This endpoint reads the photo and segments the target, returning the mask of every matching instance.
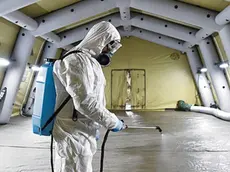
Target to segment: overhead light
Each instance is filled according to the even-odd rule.
[[[32,65],[32,70],[35,71],[39,71],[40,69],[40,67],[34,65],[33,67]]]
[[[10,64],[9,60],[2,58],[0,58],[0,66],[8,66]]]
[[[228,66],[229,68],[229,64],[225,62],[219,65],[219,67],[223,69],[227,68]]]
[[[199,70],[203,73],[207,72],[207,68],[202,68]]]
[[[207,72],[207,68],[203,67],[204,68],[199,68],[197,72],[199,73],[203,73]]]

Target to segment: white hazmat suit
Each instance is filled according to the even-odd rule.
[[[80,50],[81,52],[76,54],[72,54],[66,57],[62,60],[57,60],[54,65],[54,73],[56,92],[57,92],[56,109],[63,102],[68,95],[71,95],[72,99],[60,112],[56,118],[53,131],[54,139],[56,143],[55,168],[55,172],[92,172],[92,160],[93,156],[96,152],[97,146],[95,137],[97,129],[103,126],[109,129],[115,128],[119,120],[116,115],[107,110],[105,106],[105,97],[104,93],[105,81],[104,75],[101,66],[95,58],[99,55],[107,44],[115,40],[120,41],[120,34],[112,24],[108,22],[100,22],[92,27],[82,42],[76,47],[69,51]],[[74,122],[72,119],[73,110],[74,106],[79,113],[78,120]]]

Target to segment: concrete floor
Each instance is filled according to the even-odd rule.
[[[125,120],[128,125],[143,126],[150,126],[159,125],[163,130],[163,136],[154,130],[137,130],[131,129],[118,133],[111,133],[106,146],[104,172],[195,172],[205,171],[210,172],[226,172],[230,171],[230,127],[229,122],[222,121],[212,116],[197,113],[166,111],[168,112],[137,112],[132,115],[128,115],[123,112],[119,112],[118,115]],[[49,137],[42,137],[32,134],[31,129],[31,118],[16,117],[11,120],[10,125],[0,126],[0,172],[50,172],[49,141]],[[98,146],[99,148],[93,163],[95,172],[99,172],[100,150],[101,142],[103,138],[101,137]],[[101,135],[106,131],[102,130]]]

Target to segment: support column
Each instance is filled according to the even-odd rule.
[[[184,41],[183,41],[169,37],[167,36],[152,32],[138,28],[133,27],[133,29],[131,33],[131,36],[134,36],[139,38],[145,40],[156,43],[160,45],[166,46],[166,47],[178,50],[182,52],[185,52],[186,50],[183,46]]]
[[[190,65],[191,70],[200,96],[202,102],[205,107],[210,107],[211,104],[214,104],[214,100],[211,89],[209,85],[209,83],[205,75],[205,74],[197,72],[199,68],[203,67],[203,65],[200,58],[199,54],[196,48],[191,48],[193,49],[189,49],[186,53],[187,53],[188,61]]]
[[[33,46],[35,41],[35,37],[30,34],[29,31],[27,31],[23,29],[21,29],[18,35],[18,37],[14,48],[11,57],[11,63],[6,72],[6,74],[3,81],[2,88],[7,87],[7,94],[5,100],[3,104],[3,108],[0,115],[0,124],[8,123],[12,112],[13,105],[15,101],[16,97],[21,81],[22,77],[24,73],[28,58],[30,57]]]
[[[215,89],[221,110],[225,111],[230,112],[230,104],[229,106],[230,98],[230,90],[225,76],[224,75],[224,74],[215,63],[220,61],[219,58],[215,45],[212,39],[209,37],[201,42],[199,45],[200,50],[202,54],[205,64],[211,77],[212,83]]]
[[[224,25],[228,23],[229,23],[230,19],[230,6],[227,7],[221,12],[216,16],[215,20],[218,25]],[[226,0],[228,1],[230,0]]]
[[[102,21],[108,21],[112,23],[116,28],[120,26],[122,26],[120,15],[116,14],[113,14],[99,19],[88,23],[70,30],[66,31],[60,33],[59,36],[61,39],[62,40],[58,43],[55,43],[55,45],[59,48],[63,47],[76,42],[81,41],[92,27],[96,24]],[[127,20],[126,22],[128,22]]]
[[[24,108],[24,114],[25,112],[27,113],[23,115],[30,116],[32,116],[33,110],[34,101],[36,89],[36,82],[37,74],[36,72],[34,79],[30,92],[28,100],[26,103],[25,110]],[[51,58],[55,58],[58,48],[53,44],[49,42],[46,42],[46,44],[43,50],[43,52],[41,58],[38,63],[38,66],[41,66],[44,62],[44,61],[47,57]]]
[[[48,42],[46,42],[46,45],[45,45],[41,59],[42,60],[40,60],[38,65],[40,66],[42,63],[43,65],[44,59],[48,58],[55,59],[56,54],[58,49],[56,45],[52,43]]]
[[[16,0],[18,1],[12,0],[1,0],[0,3],[0,16],[5,15],[12,12],[20,9],[30,5],[37,2],[38,1],[40,0]]]
[[[219,30],[219,35],[221,39],[223,46],[229,61],[230,61],[230,24],[226,25],[220,32]]]
[[[116,2],[116,6],[118,7],[120,12],[121,22],[123,26],[125,32],[129,33],[131,30],[131,25],[130,16],[131,18],[130,9],[130,0],[117,0]]]

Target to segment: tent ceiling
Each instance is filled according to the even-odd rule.
[[[38,2],[23,8],[19,10],[29,16],[33,18],[44,15],[62,8],[73,4],[78,2],[82,0],[64,0],[66,1],[60,0],[51,0],[53,1],[42,0],[38,1]],[[209,9],[217,11],[221,11],[229,5],[230,3],[223,0],[177,0],[179,1],[187,3]],[[117,9],[115,9],[110,11],[82,20],[70,25],[66,26],[55,31],[57,33],[67,30],[68,30],[86,23],[97,19],[114,13],[120,11]],[[164,19],[177,23],[189,26],[195,28],[199,29],[195,26],[191,25],[187,23],[184,23],[177,21],[165,18],[162,19]],[[149,15],[148,13],[134,9],[130,9],[133,11]],[[161,16],[155,16],[158,17],[162,18]]]
[[[79,2],[83,0],[64,0],[66,1],[60,0],[38,0],[37,2],[21,9],[19,11],[32,18],[36,18],[40,16],[47,15],[50,13],[71,5],[76,4],[77,7]],[[148,11],[148,4],[147,7],[145,1],[139,1],[139,4],[130,9],[132,13],[134,12],[147,15],[153,16],[164,19],[164,20],[168,20],[174,23],[178,23],[190,27],[197,29],[201,29],[201,33],[208,35],[209,30],[211,32],[210,36],[213,32],[213,28],[209,28],[209,21],[205,33],[203,32],[201,28],[204,28],[202,24],[200,25],[195,22],[185,22],[188,20],[182,20],[179,14],[179,19],[174,17],[169,16],[158,13],[151,14],[152,10]],[[114,9],[110,8],[110,10],[96,15],[95,14],[90,17],[88,16],[79,20],[74,20],[76,23],[71,22],[64,24],[60,27],[53,27],[53,30],[47,31],[48,35],[54,36],[56,38],[60,39],[56,34],[69,30],[93,21],[98,19],[115,13],[119,13],[119,8]],[[227,7],[230,3],[223,0],[165,0],[163,4],[167,6],[167,4],[172,5],[180,2],[176,2],[178,1],[198,6],[204,8],[211,10],[220,11]],[[41,36],[45,39],[49,40],[49,37],[43,36],[45,33],[43,28],[44,33],[36,36]],[[51,20],[52,23],[56,23],[61,22],[56,20],[60,18],[58,16],[55,21]],[[144,10],[143,8],[139,8],[142,4],[145,4]],[[126,27],[123,25],[126,21],[122,22],[121,26]],[[123,2],[118,0],[112,2]],[[93,3],[89,1],[88,6]],[[161,1],[156,0],[156,4]],[[129,22],[125,24],[129,26]],[[202,11],[199,15],[202,16]],[[196,15],[192,15],[194,17],[196,18]],[[124,7],[126,8],[124,5],[120,10]],[[215,12],[212,14],[218,14]],[[170,37],[171,35],[166,34]],[[181,7],[183,5],[181,2]],[[123,13],[121,11],[121,16]],[[152,1],[148,1],[149,3]],[[78,17],[80,13],[79,12]],[[132,1],[135,2],[137,1]]]
[[[35,17],[36,17],[47,14],[51,12],[59,9],[70,5],[80,1],[81,0],[40,0],[38,2],[23,8],[19,11],[21,11],[27,15],[34,18]],[[226,2],[225,0],[179,0],[179,1],[195,5],[205,8],[217,11],[221,11],[225,8],[230,4],[230,2]]]
[[[217,11],[221,11],[225,8],[230,4],[230,2],[227,2],[223,0],[180,0],[178,1],[184,2],[195,5],[205,8]]]
[[[38,2],[23,8],[20,11],[29,16],[33,18],[44,15],[59,9],[73,4],[80,1],[81,0],[40,0]]]

